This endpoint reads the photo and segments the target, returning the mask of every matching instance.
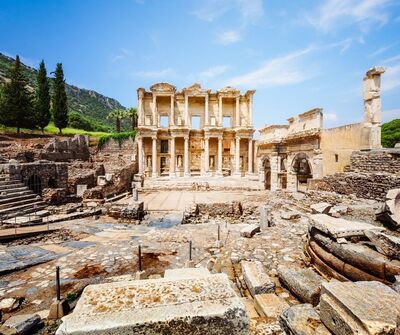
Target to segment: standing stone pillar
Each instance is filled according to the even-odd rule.
[[[236,98],[236,112],[235,110],[236,122],[235,120],[236,127],[240,127],[240,98],[238,95]]]
[[[172,136],[170,140],[170,168],[169,175],[170,177],[174,177],[176,176],[175,169],[175,160],[176,162],[175,155],[175,137]]]
[[[185,125],[189,127],[190,125],[189,115],[188,106],[189,101],[188,100],[188,96],[189,95],[185,94],[185,106],[184,104]]]
[[[203,174],[207,176],[208,174],[209,176],[209,139],[210,138],[206,137],[204,139],[204,169]]]
[[[253,106],[253,96],[251,95],[249,99],[248,106],[248,126],[252,127],[252,122]]]
[[[218,176],[223,176],[222,169],[223,161],[222,156],[223,144],[223,140],[222,136],[219,136],[218,139],[218,166],[216,174]]]
[[[171,102],[170,111],[170,125],[173,126],[175,125],[175,121],[174,108],[174,95],[171,95],[171,99],[170,104]]]
[[[235,173],[233,173],[237,176],[241,176],[240,165],[240,138],[237,134],[236,136],[235,153]]]
[[[209,98],[208,94],[206,94],[205,99],[205,115],[204,126],[208,126],[209,124]]]
[[[188,136],[184,138],[184,175],[185,177],[189,177],[190,176],[189,165],[189,138]]]
[[[313,151],[315,155],[314,155],[312,163],[313,167],[313,179],[322,179],[323,177],[323,158],[322,151],[319,149],[317,149]]]
[[[253,141],[250,137],[248,140],[248,175],[254,174],[253,173]]]
[[[139,174],[143,174],[143,139],[142,137],[138,137],[137,139],[138,143],[138,172]]]
[[[153,114],[152,117],[153,117],[152,124],[153,126],[157,126],[158,128],[157,111],[156,100],[156,96],[153,92],[153,96],[152,113]]]
[[[279,165],[278,167],[279,158],[277,154],[275,153],[270,156],[271,180],[271,191],[274,191],[278,189],[278,177]]]
[[[223,119],[222,114],[222,96],[219,96],[218,113],[218,126],[222,127],[223,124],[222,119]]]
[[[152,137],[152,176],[153,178],[157,177],[158,173],[157,172],[157,139],[156,137]]]
[[[143,93],[142,89],[139,89],[138,92],[138,125],[140,126],[144,124],[144,112],[143,97]]]

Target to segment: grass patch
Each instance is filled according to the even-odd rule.
[[[136,131],[132,131],[130,132],[124,132],[107,134],[103,136],[100,137],[98,143],[98,148],[102,148],[109,140],[113,140],[117,141],[121,146],[122,141],[130,138],[134,139],[136,135]]]

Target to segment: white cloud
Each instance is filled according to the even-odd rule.
[[[384,46],[380,48],[379,48],[373,52],[368,55],[369,58],[373,58],[385,52],[397,44],[398,43],[392,43],[392,44]]]
[[[215,77],[224,73],[228,70],[229,67],[226,65],[219,65],[211,67],[200,73],[200,76],[211,78]]]
[[[382,120],[383,122],[387,122],[392,120],[395,119],[399,119],[400,117],[400,109],[392,109],[390,110],[383,110],[382,113]]]
[[[217,42],[223,45],[226,45],[235,43],[241,40],[242,39],[241,34],[239,31],[232,30],[230,31],[226,31],[221,33],[217,35]]]
[[[272,59],[267,61],[258,68],[248,73],[232,78],[227,81],[227,85],[236,86],[245,86],[255,88],[281,86],[299,83],[303,82],[309,79],[313,76],[310,72],[306,73],[297,62],[301,57],[316,49],[313,47],[308,47],[308,48],[296,51],[283,56]]]
[[[323,3],[312,16],[307,16],[308,22],[318,29],[326,32],[334,30],[338,27],[342,27],[346,24],[356,24],[362,32],[367,32],[372,24],[385,25],[389,18],[389,13],[386,6],[393,0],[325,0]]]
[[[337,121],[338,119],[338,117],[336,113],[324,113],[323,116],[325,120],[333,122],[333,121]]]
[[[228,10],[232,8],[232,1],[228,0],[207,0],[202,2],[201,0],[200,5],[197,9],[192,12],[198,19],[210,22],[221,16],[227,12]]]
[[[176,74],[174,70],[170,68],[166,68],[158,71],[142,71],[134,73],[134,76],[136,76],[149,79],[161,79],[166,78],[171,76],[175,76]]]
[[[125,48],[121,48],[116,54],[112,56],[111,61],[112,63],[120,61],[126,59],[127,57],[132,55],[132,52],[129,50]]]
[[[383,76],[382,77],[382,91],[389,91],[398,87],[400,87],[400,64],[397,64],[393,66],[387,67],[385,72]]]
[[[400,60],[400,54],[395,56],[394,56],[390,58],[388,58],[382,61],[384,63],[390,63],[395,62]]]

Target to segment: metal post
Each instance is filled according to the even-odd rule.
[[[220,241],[220,226],[218,223],[218,241]]]
[[[60,278],[60,268],[58,265],[56,268],[56,287],[57,301],[60,301],[61,299],[61,295]]]
[[[142,265],[141,252],[141,245],[139,245],[138,248],[138,258],[139,270],[141,273],[142,269]]]
[[[193,260],[192,259],[192,242],[190,239],[189,244],[189,261]]]

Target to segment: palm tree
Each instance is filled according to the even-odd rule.
[[[137,109],[134,107],[130,108],[125,112],[125,115],[126,117],[131,119],[132,131],[134,131],[137,127],[137,119],[138,121]]]
[[[115,124],[116,132],[120,133],[119,132],[121,131],[121,119],[125,117],[125,115],[126,111],[122,109],[114,109],[108,114],[107,119],[115,119]]]

